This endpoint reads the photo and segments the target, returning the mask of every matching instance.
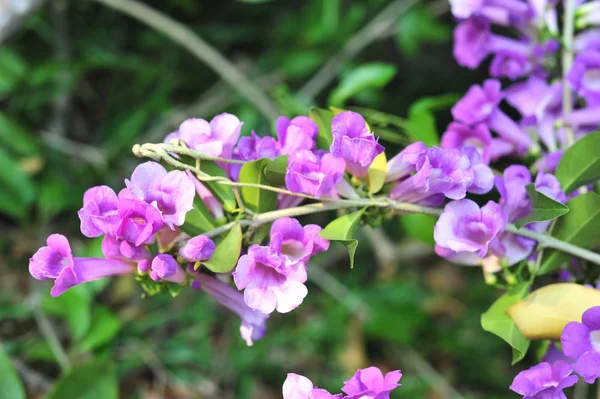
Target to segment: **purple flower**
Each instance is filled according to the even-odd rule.
[[[498,107],[503,97],[500,81],[489,79],[484,82],[483,86],[473,85],[466,94],[452,109],[452,114],[455,119],[468,125],[474,125],[478,123],[483,123],[506,140],[516,145],[518,150],[522,152],[526,151],[532,143],[531,138],[519,128],[517,124],[504,113]]]
[[[423,142],[416,142],[409,145],[387,162],[387,169],[385,182],[392,182],[406,177],[416,171],[416,164],[420,155],[426,151],[427,147]]]
[[[214,117],[210,123],[202,119],[198,119],[194,118],[185,120],[180,126],[177,132],[167,137],[166,139],[177,138],[184,142],[190,148],[210,156],[226,158],[230,158],[232,154],[233,148],[238,140],[243,123],[234,115],[224,113]]]
[[[491,201],[481,208],[473,201],[466,199],[458,201],[453,201],[447,204],[434,229],[434,236],[436,244],[442,248],[446,248],[458,253],[463,252],[475,253],[480,257],[486,256],[491,241],[506,227],[506,217],[501,210],[499,205]]]
[[[571,322],[565,326],[561,337],[562,349],[566,356],[577,359],[575,365],[575,371],[588,383],[593,384],[597,378],[600,378],[600,307],[596,306],[589,309],[584,312],[582,318],[582,322]]]
[[[213,254],[215,249],[215,245],[213,241],[208,237],[203,235],[199,235],[188,240],[184,246],[180,248],[179,255],[188,261],[192,262],[205,261],[209,259]]]
[[[198,196],[199,197],[215,219],[219,219],[224,217],[223,207],[221,204],[211,192],[208,188],[192,175],[191,172],[187,171],[189,176],[194,183],[195,189]],[[239,169],[238,167],[237,173],[239,173]],[[234,165],[232,164],[230,167]]]
[[[399,382],[402,376],[400,370],[391,371],[384,376],[380,370],[376,367],[371,367],[358,370],[351,379],[345,382],[342,391],[347,394],[346,399],[388,399],[391,392],[395,389],[400,386]]]
[[[384,147],[379,143],[367,126],[365,121],[361,115],[350,111],[346,111],[335,116],[332,121],[332,128],[333,140],[330,151],[333,156],[340,157],[346,161],[346,170],[353,175],[357,177],[365,177],[369,168],[375,157],[384,151]]]
[[[248,346],[252,346],[255,341],[261,339],[266,332],[268,315],[256,310],[252,309],[244,302],[243,295],[228,285],[214,278],[202,273],[194,273],[195,282],[199,283],[199,288],[211,296],[223,306],[231,311],[240,317],[242,321],[240,328],[240,333]]]
[[[172,229],[176,226],[181,226],[185,221],[185,217],[187,212],[193,209],[193,201],[195,194],[195,188],[193,180],[183,171],[174,171],[168,172],[160,164],[150,161],[137,166],[131,176],[131,180],[125,180],[127,187],[141,200],[148,204],[155,203],[161,214],[161,217],[165,225]]]
[[[484,163],[489,164],[491,159],[491,149],[492,137],[490,132],[485,124],[479,123],[472,126],[457,122],[453,122],[448,127],[442,136],[440,147],[443,148],[460,148],[466,145],[469,145],[475,147],[482,157]]]
[[[531,175],[527,167],[520,165],[511,165],[505,169],[503,177],[496,177],[496,186],[500,194],[501,198],[499,203],[509,222],[513,222],[528,215],[531,208],[531,204],[529,200],[525,186],[532,182]]]
[[[103,234],[110,235],[114,235],[119,222],[117,211],[117,196],[113,190],[107,186],[98,186],[88,189],[85,193],[83,199],[83,207],[78,211],[78,215],[81,221],[81,233],[87,237],[97,237]]]
[[[307,289],[304,283],[307,278],[306,268],[303,262],[290,263],[287,257],[266,246],[252,245],[248,250],[248,254],[241,257],[233,274],[235,284],[239,290],[244,289],[244,300],[249,307],[260,311],[266,314],[271,314],[276,308],[279,313],[287,313],[300,305],[307,294]]]
[[[314,153],[307,150],[301,150],[290,154],[285,179],[287,188],[292,192],[309,194],[317,198],[326,197],[333,198],[337,197],[335,188],[337,184],[343,177],[346,164],[343,159],[336,157],[329,153],[325,153],[321,151]]]
[[[505,77],[514,80],[527,75],[533,70],[533,64],[523,53],[515,53],[507,51],[497,52],[493,58],[490,67],[490,76],[498,78]]]
[[[135,264],[119,259],[85,258],[73,257],[69,242],[65,236],[58,234],[52,234],[47,239],[47,246],[40,248],[31,258],[29,264],[30,275],[39,280],[55,279],[54,286],[49,293],[55,297],[61,295],[73,286],[106,277],[127,274],[135,272]]]
[[[272,250],[288,259],[288,263],[293,263],[302,262],[306,264],[311,256],[317,253],[326,251],[329,247],[329,241],[318,236],[322,229],[320,226],[312,224],[303,227],[296,219],[290,218],[282,218],[275,221],[271,227],[270,236],[271,237],[269,246]]]
[[[595,126],[600,124],[600,106],[591,106],[580,109],[575,110],[570,113],[564,117],[564,122],[571,125],[576,127],[585,126]]]
[[[136,246],[125,240],[120,240],[112,236],[107,235],[103,239],[101,248],[103,253],[106,258],[115,259],[119,259],[138,262],[144,260],[150,260],[152,256],[148,250],[143,246]]]
[[[314,150],[315,146],[315,140],[318,134],[318,127],[316,123],[306,116],[298,116],[290,120],[286,116],[282,116],[277,119],[276,128],[279,145],[279,151],[281,155],[291,155],[300,150]]]
[[[154,281],[163,281],[161,280],[182,284],[186,282],[186,276],[184,271],[170,254],[158,254],[153,259],[151,263],[150,276]]]
[[[282,387],[283,399],[342,399],[342,394],[333,395],[323,389],[315,388],[310,380],[304,376],[292,373],[289,373]]]
[[[234,151],[233,156],[234,159],[246,161],[252,161],[266,158],[271,159],[275,159],[279,154],[278,144],[276,139],[270,136],[260,137],[252,130],[251,136],[241,137]],[[237,181],[239,178],[239,173],[242,165],[238,164],[231,164],[227,166],[229,175],[233,181]]]
[[[118,212],[120,223],[116,231],[116,237],[134,243],[136,247],[144,244],[148,244],[154,241],[155,235],[163,226],[163,219],[160,211],[155,202],[149,204],[141,200],[129,189],[124,189],[119,193]]]
[[[588,50],[577,55],[575,59],[572,67],[568,74],[568,80],[570,84],[577,93],[586,100],[588,106],[593,106],[600,105],[600,51]]]
[[[477,16],[480,16],[490,20],[491,22],[502,25],[508,25],[516,19],[530,18],[532,13],[531,10],[526,3],[518,0],[450,0],[452,14],[457,18],[466,19]]]
[[[558,361],[552,365],[544,362],[530,368],[519,373],[514,379],[510,389],[518,394],[523,395],[525,399],[567,399],[562,390],[576,384],[578,380],[577,376],[572,375],[572,367],[567,363],[563,361]]]

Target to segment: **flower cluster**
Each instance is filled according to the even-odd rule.
[[[325,390],[315,387],[309,379],[301,375],[289,373],[283,385],[283,399],[389,399],[392,391],[402,384],[398,384],[403,374],[398,370],[389,372],[384,376],[380,369],[376,367],[371,367],[358,370],[351,379],[345,382],[341,390],[345,394],[332,394]]]

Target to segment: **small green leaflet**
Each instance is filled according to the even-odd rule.
[[[370,89],[380,89],[386,86],[393,78],[396,74],[397,70],[395,65],[378,62],[363,64],[353,69],[343,77],[340,83],[331,93],[329,97],[329,104],[337,106],[343,106],[347,100],[364,91]]]
[[[309,116],[318,126],[319,132],[317,137],[316,142],[318,148],[324,150],[329,150],[333,141],[333,137],[331,133],[332,125],[332,120],[334,116],[332,111],[314,107],[310,109]]]
[[[224,209],[229,212],[234,211],[237,207],[235,196],[232,187],[214,182],[204,182],[204,183],[218,200],[222,203]],[[216,176],[227,177],[222,168],[212,161],[202,161],[200,164],[200,169],[204,172],[211,176]]]
[[[520,283],[512,288],[506,293],[493,303],[491,307],[481,316],[481,325],[484,330],[496,335],[501,338],[513,348],[513,365],[523,359],[530,345],[530,341],[523,336],[512,319],[506,313],[507,309],[518,302],[527,295],[529,287],[529,283]]]
[[[560,161],[555,174],[560,183],[563,190],[567,194],[579,187],[596,181],[600,179],[600,132],[595,132],[589,134],[578,141],[565,152]]]
[[[277,206],[277,193],[273,191],[261,189],[253,187],[241,187],[240,190],[242,199],[246,208],[255,213],[261,213],[275,210]],[[239,178],[239,183],[251,183],[255,184],[268,185],[264,170],[271,161],[268,159],[263,159],[255,161],[248,162],[243,165],[240,171]]]
[[[113,365],[105,361],[99,361],[82,365],[78,365],[69,372],[61,377],[52,390],[46,397],[46,399],[63,399],[67,398],[88,399],[118,399],[119,396],[118,381],[116,369]]]
[[[236,265],[241,251],[242,243],[242,231],[239,223],[236,223],[225,238],[218,244],[212,257],[208,261],[201,263],[210,270],[216,273],[225,273],[231,271]]]
[[[350,267],[353,268],[354,264],[354,257],[358,244],[358,240],[354,239],[354,235],[360,224],[361,219],[364,213],[366,208],[360,210],[340,217],[331,222],[320,232],[319,236],[326,239],[340,242],[346,246],[350,257]]]
[[[557,201],[556,201],[535,189],[535,184],[531,183],[526,186],[527,193],[532,203],[532,209],[529,215],[520,219],[515,222],[515,225],[519,228],[533,222],[539,222],[553,220],[569,212],[569,208],[565,205]]]
[[[288,155],[284,155],[269,161],[266,165],[264,169],[264,173],[266,181],[269,185],[276,186],[285,186],[285,176],[287,171],[288,161]]]
[[[558,219],[552,234],[556,238],[574,245],[587,249],[591,248],[600,241],[600,229],[597,228],[600,223],[600,195],[589,191],[588,193],[578,196],[570,200],[567,204],[570,210],[566,215]],[[571,257],[568,254],[547,248],[539,270],[538,274],[545,274],[557,269]]]
[[[9,358],[4,351],[2,345],[0,345],[0,374],[2,377],[2,383],[0,383],[0,398],[21,399],[25,399],[25,391],[17,373],[15,371]]]
[[[185,223],[181,226],[181,230],[192,237],[214,229],[220,225],[212,216],[206,206],[198,196],[195,196],[193,204],[194,208],[186,214]]]

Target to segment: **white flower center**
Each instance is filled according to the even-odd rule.
[[[590,333],[590,337],[591,343],[596,352],[599,352],[600,354],[600,330],[595,330],[597,331],[593,331]]]
[[[583,85],[588,89],[595,91],[600,90],[600,69],[590,69],[583,74],[582,81]]]

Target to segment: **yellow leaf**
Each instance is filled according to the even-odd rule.
[[[369,194],[374,194],[380,191],[384,184],[387,171],[387,160],[386,156],[384,152],[381,152],[373,161],[368,170],[368,190]]]
[[[521,301],[509,308],[507,312],[516,324],[521,333],[530,340],[541,339],[549,339],[558,340],[566,324],[573,321],[581,321],[582,315],[589,308],[600,305],[600,290],[595,289],[572,283],[559,283],[546,286],[533,292]]]

